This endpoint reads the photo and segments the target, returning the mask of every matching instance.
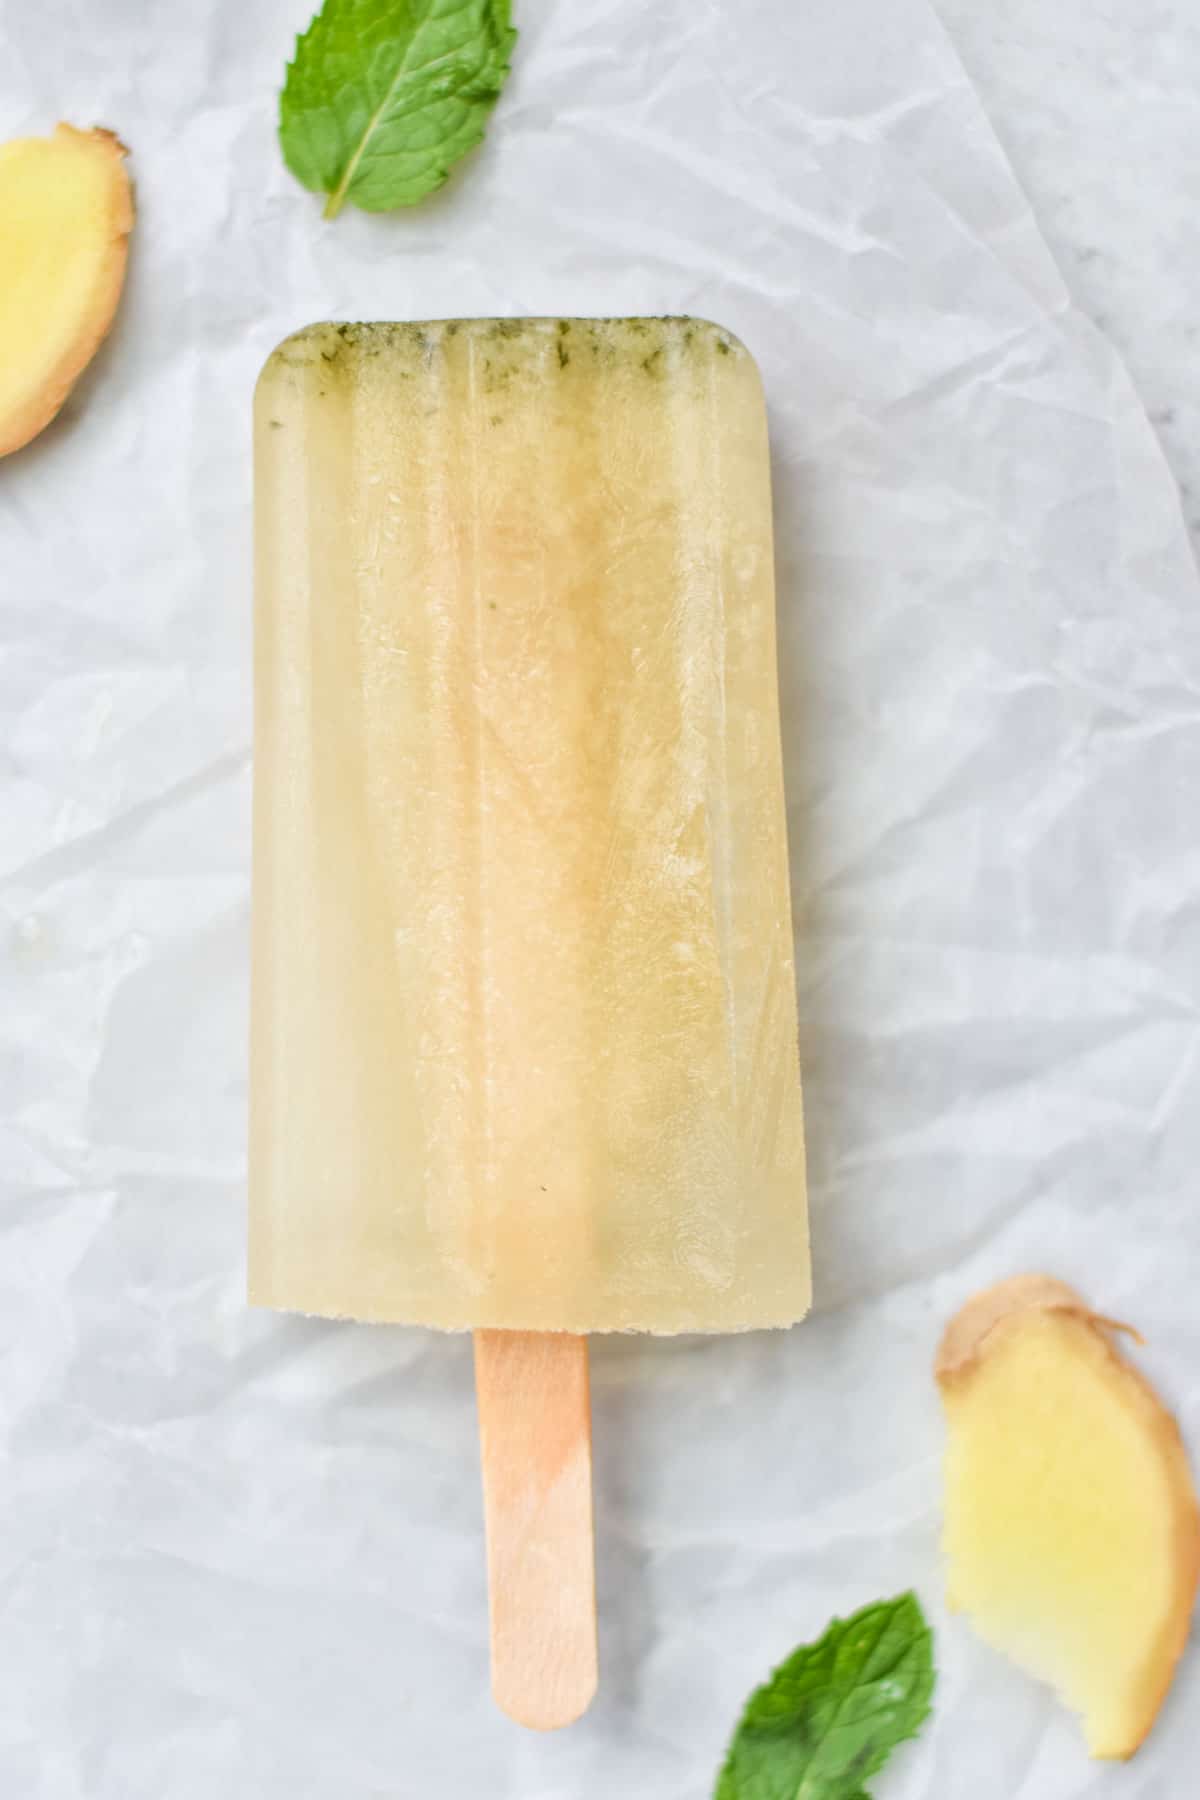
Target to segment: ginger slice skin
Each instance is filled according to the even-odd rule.
[[[122,290],[134,210],[124,145],[114,133],[100,128],[84,131],[61,123],[49,137],[19,139],[0,145],[0,298],[0,457],[24,446],[54,418],[110,328]]]
[[[1053,1687],[1081,1716],[1092,1756],[1121,1759],[1131,1756],[1153,1726],[1187,1639],[1200,1573],[1200,1506],[1178,1426],[1147,1379],[1120,1354],[1116,1335],[1133,1329],[1095,1313],[1074,1290],[1049,1275],[1027,1275],[1004,1282],[970,1299],[946,1328],[934,1365],[948,1424],[945,1535],[951,1607],[966,1611],[982,1637]]]

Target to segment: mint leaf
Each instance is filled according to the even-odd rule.
[[[847,1620],[834,1619],[818,1642],[797,1649],[750,1698],[739,1724],[715,1790],[714,1800],[870,1800],[864,1781],[881,1769],[894,1747],[917,1733],[929,1713],[934,1681],[931,1633],[914,1593],[863,1608]]]
[[[481,141],[489,113],[505,81],[516,33],[510,26],[511,0],[327,0],[297,44],[280,99],[279,135],[286,165],[305,187],[328,196],[325,215],[333,218],[347,200],[371,212],[415,204],[443,183],[457,160]]]

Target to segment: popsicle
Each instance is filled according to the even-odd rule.
[[[561,1356],[586,1444],[586,1373],[575,1338],[596,1331],[709,1332],[791,1324],[810,1300],[803,1147],[776,667],[769,464],[762,388],[748,351],[717,326],[679,319],[482,321],[314,326],[286,340],[267,362],[256,393],[256,735],[249,1263],[252,1301],[317,1314],[476,1330],[481,1402],[499,1355]]]

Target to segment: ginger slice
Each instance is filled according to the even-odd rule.
[[[18,139],[0,146],[0,456],[16,450],[36,436],[57,413],[111,325],[123,283],[133,206],[123,144],[113,133],[100,129],[83,131],[61,123],[50,137]]]
[[[1047,1276],[1030,1275],[1004,1282],[972,1299],[946,1328],[935,1366],[948,1424],[944,1546],[949,1562],[949,1604],[967,1612],[982,1637],[1054,1688],[1082,1717],[1089,1750],[1094,1757],[1127,1759],[1144,1739],[1159,1711],[1186,1640],[1200,1572],[1200,1507],[1178,1428],[1151,1385],[1118,1351],[1114,1334],[1131,1330],[1093,1313],[1074,1290]]]

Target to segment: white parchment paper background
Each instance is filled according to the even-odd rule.
[[[0,133],[104,122],[131,144],[140,214],[119,329],[62,423],[0,469],[3,1219],[0,1265],[0,1792],[17,1800],[703,1799],[747,1689],[833,1613],[914,1584],[938,1627],[936,1719],[876,1784],[882,1800],[1182,1800],[1200,1755],[1200,1664],[1193,1654],[1154,1738],[1128,1770],[1089,1766],[1071,1720],[943,1613],[938,1559],[940,1420],[928,1368],[940,1322],[971,1288],[1015,1269],[1049,1267],[1148,1332],[1147,1361],[1200,1449],[1200,835],[1200,591],[1169,476],[1124,372],[1068,299],[964,76],[924,0],[520,2],[517,68],[484,150],[441,197],[414,215],[324,222],[278,158],[273,99],[305,0],[147,7],[141,0],[0,0]],[[250,632],[250,390],[278,337],[311,318],[690,310],[735,328],[760,358],[773,415],[786,739],[819,1309],[794,1334],[723,1341],[599,1342],[594,1350],[604,1689],[582,1725],[549,1741],[521,1734],[490,1708],[469,1343],[462,1339],[249,1314],[243,1303]]]

